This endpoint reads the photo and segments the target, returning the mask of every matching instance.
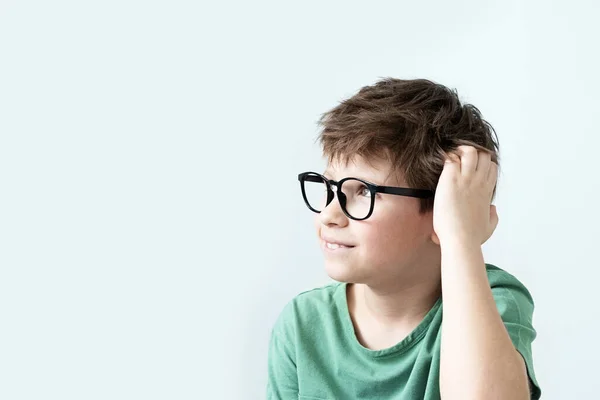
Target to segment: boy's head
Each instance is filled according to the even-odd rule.
[[[461,103],[456,92],[426,79],[408,80],[385,78],[370,86],[363,87],[353,96],[321,116],[319,123],[322,128],[319,139],[328,162],[326,177],[338,181],[346,177],[357,177],[378,185],[435,190],[444,164],[445,154],[454,151],[459,145],[470,145],[492,153],[492,161],[498,163],[499,146],[494,129],[484,120],[476,107]],[[418,198],[376,193],[372,216],[362,221],[348,218],[342,211],[336,196],[315,218],[319,238],[354,245],[350,248],[328,249],[323,241],[327,272],[335,280],[376,285],[398,277],[420,280],[439,263],[439,249],[433,239],[432,211],[434,198]]]

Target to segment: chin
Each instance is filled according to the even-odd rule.
[[[332,279],[339,282],[352,283],[356,283],[359,279],[358,275],[351,266],[345,263],[341,262],[337,262],[325,261],[325,269],[328,276]]]

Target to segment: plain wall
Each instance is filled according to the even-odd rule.
[[[500,224],[485,248],[486,260],[516,275],[530,289],[536,303],[534,361],[544,399],[596,399],[599,265],[597,255],[600,235],[597,118],[600,105],[598,2],[582,1],[557,4],[543,1],[325,2],[65,1],[5,1],[0,2],[0,399],[264,399],[269,331],[283,305],[299,292],[327,282],[313,227],[313,216],[302,202],[296,174],[324,167],[316,140],[318,116],[379,77],[427,78],[457,89],[462,99],[477,106],[499,134],[502,162],[497,201]]]

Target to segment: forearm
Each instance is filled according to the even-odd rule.
[[[500,317],[488,282],[481,246],[467,245],[457,241],[451,244],[442,244],[442,280],[443,314],[440,369],[440,386],[442,400],[499,399],[517,400],[529,398],[525,367],[522,359],[515,349]]]

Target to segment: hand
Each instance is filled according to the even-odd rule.
[[[433,213],[433,224],[434,232],[431,239],[437,244],[443,245],[449,241],[458,241],[463,244],[480,246],[488,240],[498,225],[498,218],[496,207],[491,204],[493,192],[497,179],[498,165],[491,160],[491,155],[470,146],[459,146],[455,154],[449,153],[437,186],[434,202]]]

